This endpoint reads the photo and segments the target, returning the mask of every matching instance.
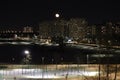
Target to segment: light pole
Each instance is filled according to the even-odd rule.
[[[30,62],[31,58],[30,51],[28,50],[26,50],[24,51],[25,57],[24,59],[26,60],[24,60],[25,64],[31,63]]]
[[[24,56],[22,60],[22,63],[26,65],[27,64],[28,64],[31,59],[30,51],[28,50],[24,50],[23,55],[24,53]],[[24,71],[23,70],[24,68],[23,67],[25,66],[22,66],[22,75]]]
[[[15,59],[16,58],[12,58],[12,62],[14,65],[15,61],[14,63]]]
[[[24,50],[24,55],[25,55],[24,60],[25,66],[26,64],[28,69],[29,67],[29,66],[31,58],[30,51],[28,50]],[[25,70],[25,72],[26,72],[26,71]]]
[[[44,57],[40,58],[42,59],[42,63],[44,66]]]
[[[87,66],[89,63],[89,55],[87,53]]]
[[[63,57],[61,57],[61,62],[63,65]]]
[[[42,74],[42,80],[44,80],[44,59],[46,58],[42,57],[41,60],[42,58],[42,64],[43,68],[41,69],[43,69]]]

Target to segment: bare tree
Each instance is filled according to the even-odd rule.
[[[85,19],[81,19],[77,18],[75,19],[70,19],[69,23],[69,27],[70,33],[69,31],[70,37],[76,38],[80,38],[83,39],[85,36],[86,32],[87,22],[86,23]]]

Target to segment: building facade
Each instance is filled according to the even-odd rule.
[[[34,36],[32,35],[36,33],[35,32],[33,28],[34,27],[25,26],[27,27],[18,27],[14,26],[16,27],[1,27],[0,32],[0,38],[12,38],[16,37],[16,34],[18,38],[18,36],[21,37],[29,37],[27,36],[31,37]]]

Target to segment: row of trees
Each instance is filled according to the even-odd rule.
[[[117,26],[112,24],[113,23],[109,23],[102,25],[88,25],[88,23],[85,19],[77,18],[73,18],[69,20],[59,19],[58,19],[54,21],[45,21],[40,23],[39,26],[39,34],[41,38],[56,37],[56,36],[67,38],[65,37],[72,38],[75,40],[80,41],[86,40],[88,42],[92,42],[96,43],[98,41],[102,42],[104,44],[106,42],[111,41],[112,43],[115,42],[119,43],[120,36],[119,32],[120,34],[120,25]]]
[[[84,19],[80,19],[76,18],[78,19],[63,20],[64,19],[54,21],[44,22],[43,22],[39,24],[39,32],[41,36],[45,38],[55,36],[61,36],[63,37],[76,38],[74,39],[79,38],[84,38],[87,30],[86,31],[87,27],[86,29],[87,25],[88,25],[86,20]]]

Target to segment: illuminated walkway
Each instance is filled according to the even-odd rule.
[[[58,79],[65,80],[63,79],[74,80],[72,79],[76,80],[74,79],[78,80],[78,78],[82,80],[87,79],[85,80],[90,80],[90,78],[97,78],[94,80],[97,80],[99,76],[97,75],[101,75],[101,77],[105,76],[106,73],[103,68],[106,65],[101,65],[101,68],[98,67],[100,66],[98,65],[35,65],[37,66],[30,65],[15,65],[11,66],[13,65],[8,65],[8,68],[4,69],[1,69],[0,72],[0,80],[35,80],[42,79],[46,80],[51,79],[55,80]],[[111,72],[111,70],[108,72],[110,72],[109,75],[113,75],[109,77],[111,78],[114,78],[115,74],[114,76],[114,72],[115,71]],[[120,72],[118,70],[116,80],[120,80],[119,76],[120,76],[118,73]],[[117,67],[118,69],[120,66],[119,64]],[[100,71],[99,73],[99,68],[100,70]],[[114,66],[113,64],[112,66]],[[14,67],[16,66],[16,68]]]

